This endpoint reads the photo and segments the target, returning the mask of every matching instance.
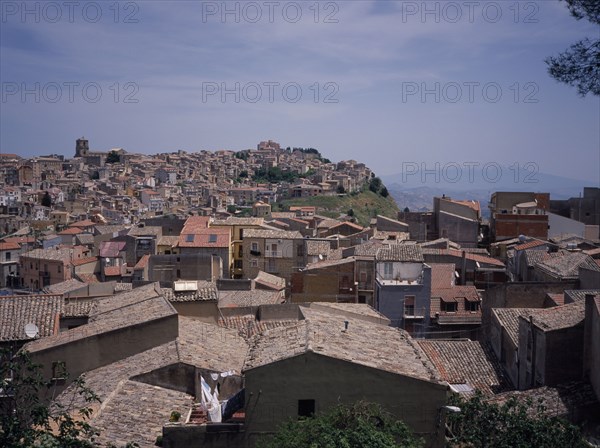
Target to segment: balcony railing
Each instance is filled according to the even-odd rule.
[[[282,256],[282,251],[265,251],[265,257],[272,258],[281,258]]]
[[[414,308],[416,309],[405,308],[403,312],[403,316],[405,320],[416,319],[424,319],[426,315],[426,308],[422,307],[423,308]]]

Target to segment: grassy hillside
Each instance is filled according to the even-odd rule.
[[[364,226],[368,226],[371,218],[379,214],[390,218],[397,219],[398,207],[393,198],[389,196],[385,198],[368,190],[361,193],[353,195],[335,196],[321,196],[312,198],[298,199],[289,199],[279,202],[279,205],[285,209],[290,206],[313,206],[317,207],[317,213],[326,216],[337,218],[342,214],[346,214],[350,208],[353,210],[357,223]]]

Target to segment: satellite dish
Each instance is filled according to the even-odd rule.
[[[29,323],[25,325],[25,332],[26,336],[30,338],[34,338],[38,336],[39,332],[39,330],[38,326],[33,323]]]

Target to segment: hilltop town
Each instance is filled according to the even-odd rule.
[[[529,398],[551,404],[547,412],[580,425],[588,442],[600,441],[600,188],[585,188],[580,197],[556,201],[547,192],[493,192],[487,204],[444,196],[432,198],[431,211],[417,213],[406,208],[382,214],[372,204],[370,209],[323,209],[323,198],[355,198],[366,194],[392,202],[385,186],[365,163],[352,160],[332,162],[314,148],[284,148],[272,140],[260,142],[253,150],[134,154],[120,148],[93,152],[84,137],[76,140],[74,157],[0,155],[0,349],[27,350],[56,388],[55,403],[68,403],[77,387],[73,380],[82,374],[101,401],[91,412],[90,424],[99,431],[99,442],[171,447],[251,447],[289,418],[307,417],[339,403],[367,399],[382,405],[431,447],[443,447],[453,431],[446,423],[449,396],[471,397],[477,392],[490,402]],[[489,219],[482,218],[482,207],[489,209]],[[0,387],[0,399],[11,399]]]

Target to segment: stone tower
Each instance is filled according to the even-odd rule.
[[[88,154],[89,150],[89,143],[87,139],[84,138],[86,137],[80,137],[82,138],[76,140],[76,148],[75,157],[83,157]]]

